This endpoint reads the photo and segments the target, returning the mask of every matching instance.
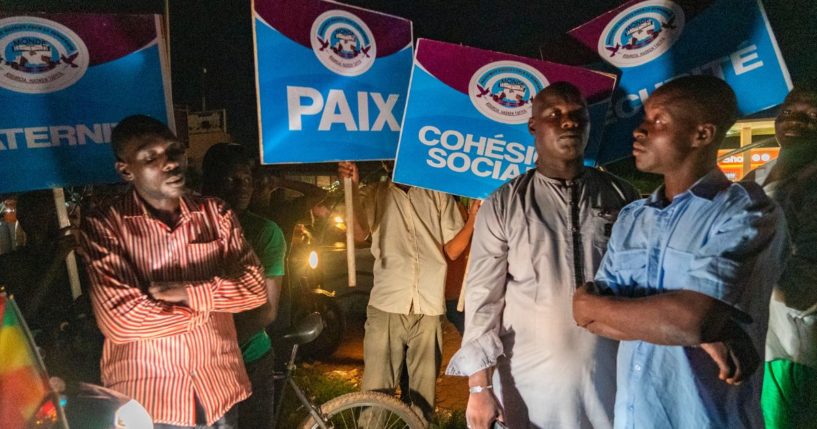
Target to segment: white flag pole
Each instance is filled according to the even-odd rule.
[[[72,251],[66,256],[66,262],[71,290],[73,299],[75,299],[82,294],[81,289],[77,264],[76,259],[76,253]],[[63,188],[54,188],[53,190],[54,200],[58,217],[60,229],[70,226],[70,222],[65,202],[65,197]]]
[[[356,287],[356,265],[355,250],[354,229],[355,217],[354,219],[353,190],[352,180],[349,176],[344,179],[344,185],[346,216],[346,243],[347,255],[348,287]]]

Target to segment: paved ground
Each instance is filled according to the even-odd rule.
[[[353,318],[347,322],[347,332],[343,343],[333,356],[323,362],[314,362],[314,366],[334,376],[344,378],[358,385],[362,376],[363,366],[363,319]],[[443,348],[443,362],[440,376],[437,381],[437,407],[449,411],[464,410],[468,399],[466,378],[460,377],[451,377],[442,375],[448,362],[453,354],[460,346],[461,338],[455,327],[446,321],[444,325]]]

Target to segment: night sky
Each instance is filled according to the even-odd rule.
[[[188,106],[193,110],[200,109],[202,86],[205,92],[208,109],[226,108],[228,112],[228,130],[237,141],[249,144],[257,143],[256,107],[253,69],[250,0],[170,0],[171,65],[174,104]],[[471,1],[467,0],[436,1],[422,0],[349,0],[344,2],[408,18],[414,22],[414,36],[434,39],[533,57],[539,57],[539,46],[558,39],[567,31],[623,2],[614,0]],[[778,1],[763,1],[794,81],[817,76],[817,3],[813,0]],[[75,11],[121,13],[163,13],[166,4],[161,0],[88,0],[82,1],[0,0],[0,8],[5,11],[37,11],[58,12]],[[208,70],[206,81],[202,84],[202,67]]]

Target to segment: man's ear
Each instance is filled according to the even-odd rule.
[[[129,166],[126,162],[120,161],[115,161],[115,168],[122,179],[130,183],[133,179],[133,175],[129,168]]]
[[[717,130],[717,126],[713,124],[709,123],[697,125],[694,141],[692,147],[703,147],[708,146],[714,142]]]
[[[534,119],[532,116],[528,121],[528,130],[531,135],[535,135],[535,132]]]

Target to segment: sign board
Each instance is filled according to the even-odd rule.
[[[4,106],[0,121],[0,168],[4,173],[0,185],[0,192],[15,192],[75,185],[115,182],[119,180],[113,167],[114,157],[109,145],[112,128],[124,117],[135,114],[145,114],[166,122],[173,128],[170,83],[161,17],[152,15],[48,14],[13,15],[0,13],[0,105]]]
[[[757,148],[721,159],[718,163],[719,167],[730,180],[735,181],[742,179],[747,174],[751,171],[777,158],[781,149],[777,146],[772,148]],[[718,151],[718,158],[723,157],[733,150],[722,149]],[[747,155],[749,158],[749,170],[744,169],[746,165],[745,158]]]
[[[587,153],[591,153],[600,141],[602,126],[616,80],[614,76],[575,67],[541,61],[523,57],[424,39],[418,42],[394,175],[396,182],[469,197],[483,199],[503,183],[535,166],[536,154],[533,138],[528,131],[534,96],[548,85],[558,81],[567,81],[577,86],[588,101],[592,126]]]
[[[790,77],[763,7],[759,0],[716,0],[712,1],[632,0],[569,32],[572,37],[594,52],[609,65],[620,69],[619,87],[613,99],[611,113],[597,160],[602,164],[631,155],[632,133],[642,119],[642,106],[650,94],[663,83],[677,77],[689,74],[709,74],[724,79],[736,93],[740,115],[748,115],[780,104],[792,86]]]
[[[394,159],[412,60],[412,26],[409,20],[338,3],[319,0],[254,0],[253,16],[261,157],[262,164]]]
[[[226,110],[222,109],[218,110],[188,113],[187,118],[188,130],[189,134],[193,134],[208,133],[218,131],[225,133],[227,132]]]

